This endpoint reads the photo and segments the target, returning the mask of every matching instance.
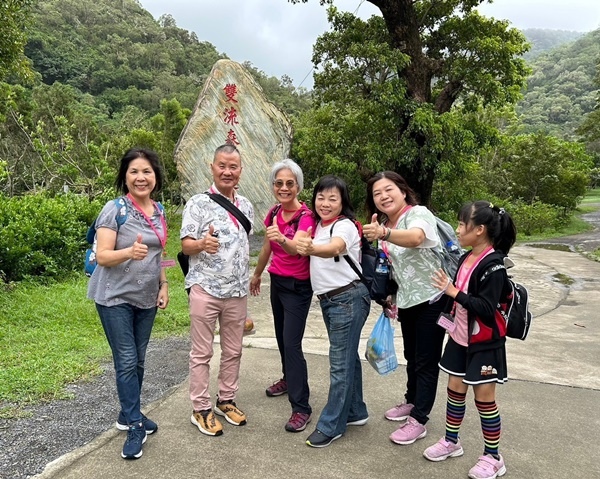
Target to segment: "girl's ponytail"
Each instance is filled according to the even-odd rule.
[[[488,236],[495,250],[497,250],[507,254],[516,241],[516,227],[511,217],[503,208],[499,208],[488,201],[477,201],[465,204],[461,209],[458,216],[458,220],[466,224],[472,224],[476,226],[482,225],[486,227]]]
[[[499,225],[497,232],[494,238],[491,238],[495,249],[501,251],[505,254],[507,254],[516,241],[516,227],[510,215],[502,208],[498,208],[497,212]],[[493,205],[489,205],[494,209]]]

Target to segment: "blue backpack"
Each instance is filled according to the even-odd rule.
[[[86,241],[91,246],[86,249],[84,264],[84,269],[86,276],[91,277],[97,265],[96,258],[97,241],[96,232],[96,218],[90,226],[86,234]],[[128,216],[127,205],[122,196],[113,200],[118,209],[116,217],[117,227],[117,233],[119,229],[125,222]],[[164,208],[161,203],[156,202],[161,213],[164,213]]]

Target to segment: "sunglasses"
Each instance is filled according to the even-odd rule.
[[[285,182],[282,180],[277,180],[273,182],[273,185],[277,188],[282,188],[284,185],[289,189],[293,188],[296,184],[296,182],[292,180],[285,181]]]

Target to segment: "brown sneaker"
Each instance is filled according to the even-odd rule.
[[[237,426],[241,426],[246,424],[246,416],[236,405],[236,403],[231,400],[226,401],[217,401],[214,411],[217,414],[224,417],[229,423]]]
[[[191,417],[191,423],[197,426],[200,431],[204,434],[211,436],[219,436],[223,434],[223,428],[221,423],[216,417],[212,410],[208,408],[208,410],[199,411],[199,412],[194,411]]]

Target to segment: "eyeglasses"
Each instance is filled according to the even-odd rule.
[[[273,185],[277,188],[282,188],[284,185],[289,189],[293,188],[296,184],[296,182],[292,180],[285,181],[285,182],[282,180],[277,180],[273,182]]]

